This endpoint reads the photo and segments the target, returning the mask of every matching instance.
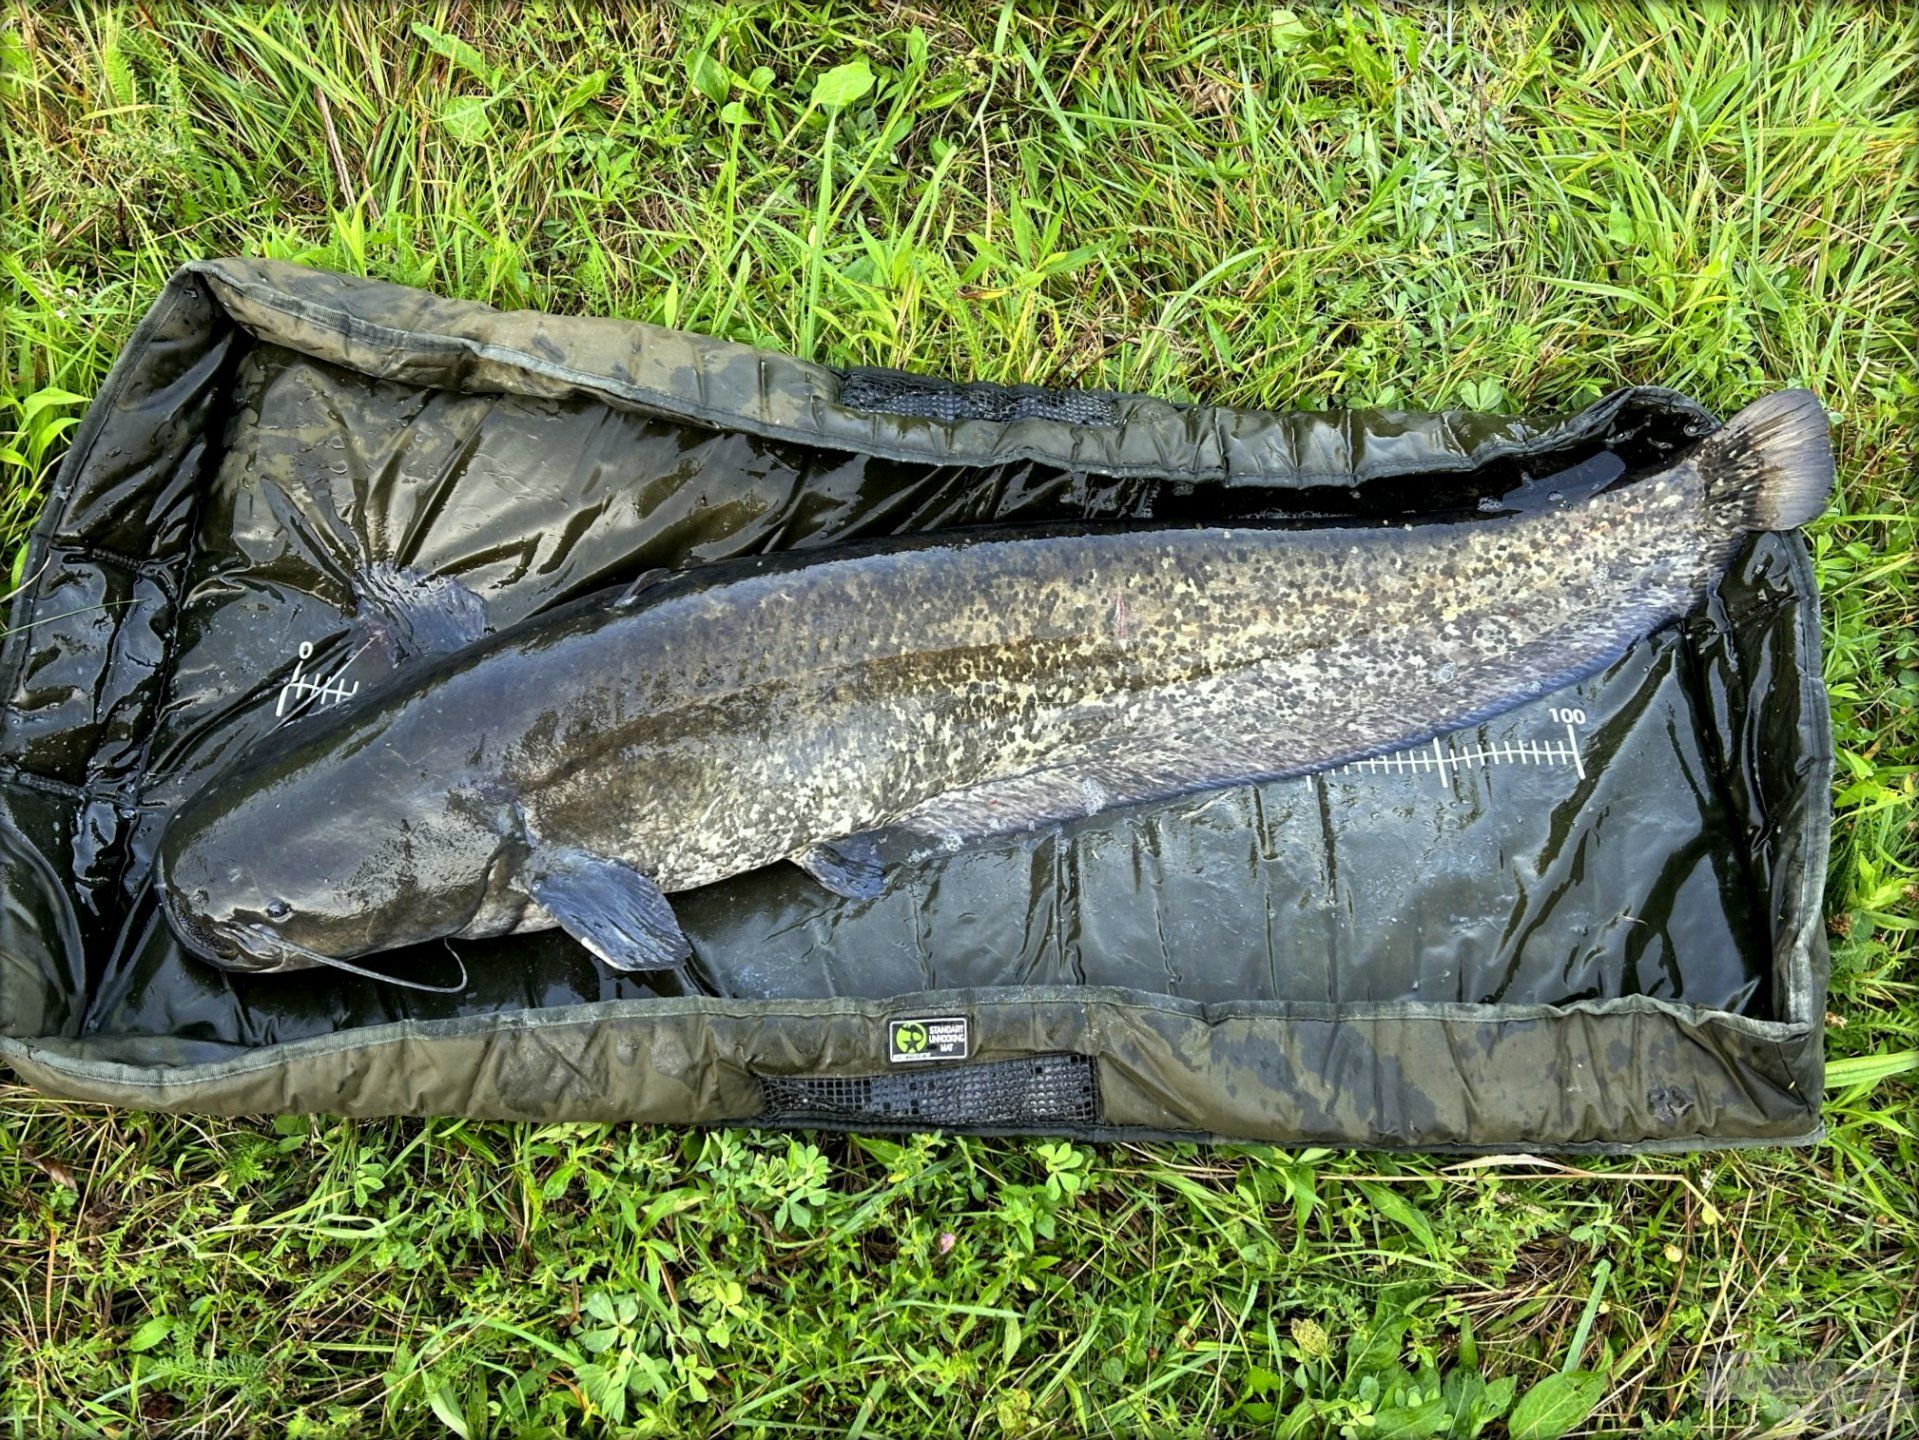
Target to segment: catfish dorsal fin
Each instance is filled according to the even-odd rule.
[[[656,567],[642,572],[620,591],[612,603],[617,608],[625,608],[636,604],[645,592],[661,581],[670,577],[673,572],[666,568]]]

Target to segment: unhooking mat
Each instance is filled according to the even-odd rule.
[[[1755,536],[1709,603],[1588,681],[1417,750],[1319,774],[1124,811],[927,860],[870,903],[838,899],[784,865],[674,898],[697,955],[686,981],[610,973],[559,931],[458,945],[467,988],[439,997],[330,973],[231,976],[183,952],[156,911],[147,875],[167,815],[298,708],[348,703],[381,661],[351,648],[354,573],[379,560],[454,576],[482,597],[494,628],[657,567],[975,524],[1066,520],[1343,521],[1502,512],[1584,492],[1660,463],[1715,422],[1670,390],[1622,389],[1566,420],[1371,413],[1279,414],[819,366],[736,344],[633,323],[512,313],[285,264],[224,259],[183,268],[140,326],[75,436],[32,544],[0,658],[0,1058],[46,1093],[190,1112],[317,1111],[1235,1139],[1440,1148],[1658,1149],[1807,1140],[1817,1135],[1825,961],[1818,915],[1827,841],[1830,752],[1810,564],[1798,538]],[[381,957],[387,969],[447,973],[438,947]]]

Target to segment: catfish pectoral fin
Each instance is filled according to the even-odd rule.
[[[525,889],[560,926],[608,966],[627,972],[677,968],[691,957],[691,947],[661,889],[649,878],[628,864],[586,851],[557,847],[541,847],[531,856]]]
[[[376,642],[395,666],[420,656],[451,653],[475,642],[488,630],[484,603],[479,596],[451,576],[431,573],[378,561],[359,572],[353,581],[358,623],[370,642]]]
[[[847,836],[831,842],[820,842],[807,847],[793,856],[793,861],[831,893],[848,899],[872,899],[882,892],[885,876],[876,837],[871,832]]]

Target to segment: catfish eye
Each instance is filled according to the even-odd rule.
[[[265,906],[264,913],[268,919],[276,922],[283,921],[293,915],[293,907],[285,901],[280,899],[274,899]]]

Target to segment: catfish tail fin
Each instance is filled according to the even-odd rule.
[[[1809,390],[1793,389],[1767,395],[1745,407],[1696,447],[1693,458],[1706,487],[1709,503],[1729,528],[1751,531],[1792,530],[1822,513],[1835,479],[1826,412]]]

